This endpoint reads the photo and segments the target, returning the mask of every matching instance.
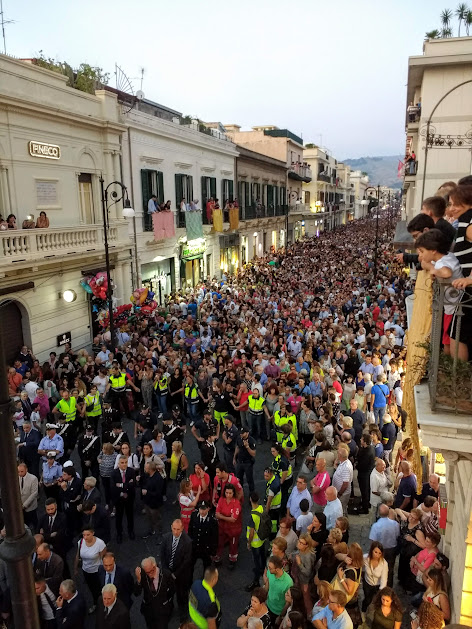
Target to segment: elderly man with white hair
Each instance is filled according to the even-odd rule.
[[[326,489],[326,498],[327,502],[324,508],[323,512],[326,517],[326,528],[329,530],[335,527],[336,520],[343,515],[343,509],[342,504],[338,497],[338,493],[336,487],[331,486]]]
[[[376,521],[378,508],[382,501],[381,494],[392,486],[392,483],[386,473],[386,464],[383,459],[377,458],[374,469],[372,471],[370,477],[370,502],[372,509],[372,523]]]
[[[140,610],[145,620],[148,629],[155,629],[156,626],[160,629],[167,629],[172,612],[175,589],[174,583],[171,574],[160,570],[154,557],[150,556],[142,560],[141,565],[135,569],[136,581],[134,593],[138,597],[142,592],[143,596]]]
[[[102,595],[97,604],[96,621],[96,629],[131,629],[130,617],[129,612],[126,606],[117,596],[117,587],[110,583],[103,586],[102,590]]]

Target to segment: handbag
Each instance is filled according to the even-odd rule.
[[[396,437],[396,441],[402,442],[403,440],[403,432],[402,430],[398,430]]]
[[[83,542],[84,541],[83,538],[82,538],[79,545],[78,556],[78,560],[77,564],[80,569],[82,566],[83,561],[81,557],[80,558],[80,553]]]
[[[356,581],[356,586],[352,594],[348,594],[346,590],[341,582],[337,572],[331,583],[332,590],[337,590],[341,591],[345,593],[347,599],[346,603],[348,603],[352,600],[356,598],[358,593],[361,579],[361,573],[362,571],[360,567],[358,570],[358,577]]]

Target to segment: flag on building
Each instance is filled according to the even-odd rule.
[[[403,179],[404,177],[404,167],[405,167],[404,163],[400,160],[399,159],[397,175],[399,179]]]

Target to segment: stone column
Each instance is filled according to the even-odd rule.
[[[8,169],[4,166],[0,166],[0,210],[5,218],[11,213],[11,209],[9,192],[8,181]]]

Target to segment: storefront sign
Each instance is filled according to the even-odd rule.
[[[71,332],[69,331],[64,333],[57,336],[57,347],[60,347],[68,343],[71,343]]]
[[[185,261],[186,260],[190,260],[195,259],[201,256],[206,250],[206,243],[205,241],[192,245],[191,241],[182,246],[181,255],[181,259]]]
[[[30,141],[28,147],[29,145],[29,154],[32,156],[42,158],[59,160],[61,156],[61,151],[59,146],[55,145],[47,144],[34,141]]]

